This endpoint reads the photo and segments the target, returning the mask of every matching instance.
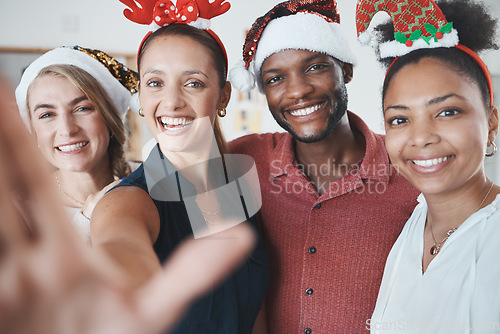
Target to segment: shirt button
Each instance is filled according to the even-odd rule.
[[[322,205],[321,203],[317,204],[315,207],[316,209],[320,209]]]
[[[312,295],[313,293],[313,289],[309,288],[307,289],[305,290],[307,291],[305,291],[307,295]]]
[[[315,254],[317,251],[316,247],[313,246],[309,248],[309,253],[311,254]]]
[[[304,334],[311,334],[312,332],[313,331],[309,328],[305,328],[307,329],[304,329]]]

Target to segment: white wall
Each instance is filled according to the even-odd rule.
[[[86,47],[101,49],[111,54],[120,53],[135,54],[139,44],[147,30],[147,26],[140,26],[127,20],[122,13],[125,6],[117,0],[26,0],[22,1],[0,0],[0,47],[53,48],[62,45],[72,45],[76,44]],[[380,103],[380,87],[384,73],[375,60],[373,51],[368,47],[362,47],[355,41],[355,0],[337,0],[341,14],[341,23],[351,41],[351,46],[358,55],[358,64],[355,68],[354,79],[348,86],[350,99],[348,108],[360,115],[375,132],[383,133]],[[257,17],[262,15],[280,1],[276,0],[231,0],[232,8],[228,13],[213,20],[213,30],[217,32],[227,47],[230,66],[240,59],[245,32]],[[242,134],[234,131],[234,120],[230,117],[236,94],[233,94],[233,101],[228,110],[230,115],[225,119],[223,125],[226,135],[230,139]],[[489,66],[494,74],[500,75],[500,56],[498,52],[486,57]],[[271,131],[280,130],[268,112],[262,112],[264,123],[261,131]],[[482,0],[488,3],[500,18],[500,0]],[[263,103],[259,98],[258,103]]]

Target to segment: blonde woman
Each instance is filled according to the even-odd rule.
[[[124,120],[137,80],[136,74],[128,69],[111,57],[100,51],[75,47],[64,47],[55,49],[46,53],[32,63],[26,70],[16,91],[18,106],[22,117],[26,125],[36,139],[40,151],[52,168],[52,176],[59,189],[59,197],[70,215],[75,226],[86,239],[90,239],[90,218],[95,204],[105,191],[116,181],[128,175],[131,169],[125,158],[124,149],[126,138]]]

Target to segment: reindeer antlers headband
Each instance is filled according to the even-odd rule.
[[[124,10],[125,17],[131,21],[140,24],[149,25],[151,30],[144,38],[139,48],[140,51],[144,42],[151,33],[165,26],[173,24],[187,24],[199,29],[206,30],[218,43],[222,49],[226,58],[227,64],[227,54],[224,46],[220,39],[210,28],[210,19],[223,14],[227,12],[231,7],[230,3],[225,0],[215,0],[211,2],[210,0],[118,0],[129,7]]]

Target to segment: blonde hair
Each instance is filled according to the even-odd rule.
[[[125,126],[118,111],[110,98],[96,79],[85,71],[76,66],[63,64],[48,66],[41,70],[37,77],[33,81],[28,88],[27,95],[27,101],[29,100],[29,96],[34,82],[39,78],[43,76],[50,75],[65,77],[77,88],[84,93],[86,97],[90,100],[102,118],[110,132],[111,136],[108,148],[108,153],[113,174],[119,178],[127,176],[130,172],[130,168],[125,158],[124,147],[126,140]],[[29,113],[31,118],[31,110]]]

